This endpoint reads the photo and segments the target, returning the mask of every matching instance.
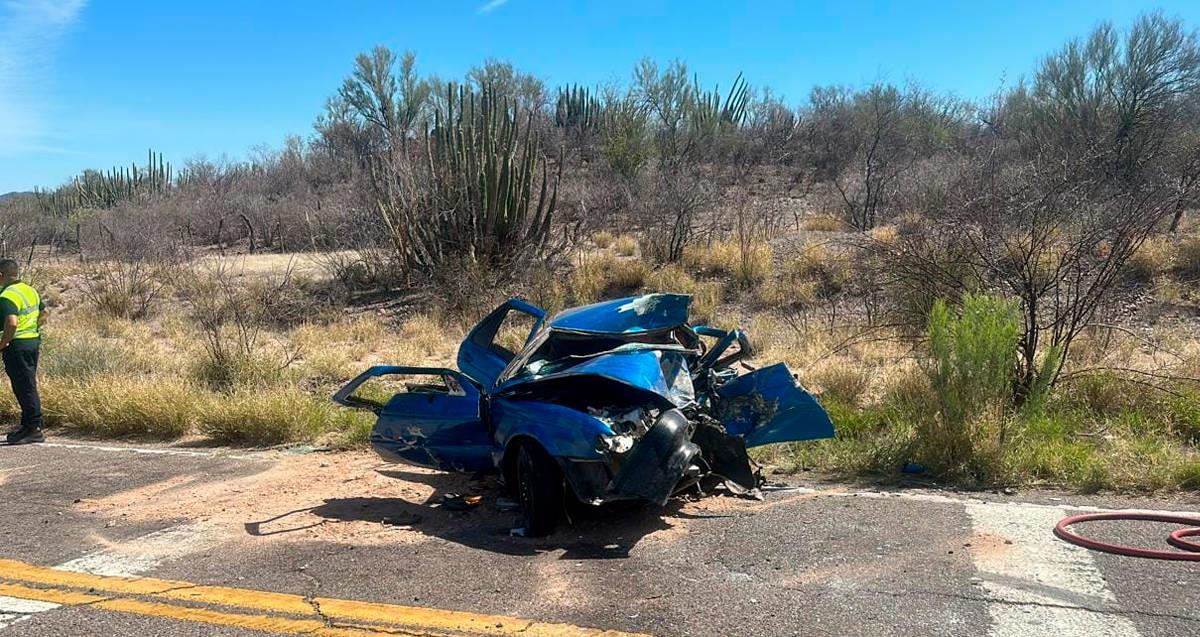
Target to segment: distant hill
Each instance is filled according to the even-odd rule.
[[[29,192],[24,192],[17,191],[1,194],[0,195],[0,203],[23,196],[30,195],[33,193]]]

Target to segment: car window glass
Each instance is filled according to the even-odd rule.
[[[535,317],[520,311],[510,310],[506,315],[498,330],[490,346],[493,352],[502,357],[506,362],[512,360],[522,349],[536,321]]]

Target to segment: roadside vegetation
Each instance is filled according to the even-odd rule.
[[[415,55],[378,48],[361,55],[309,135],[235,163],[194,160],[176,169],[151,152],[144,165],[84,173],[58,188],[7,198],[0,205],[0,248],[23,259],[51,307],[41,383],[49,424],[86,435],[258,446],[302,443],[351,446],[365,443],[371,417],[334,407],[328,395],[368,365],[379,363],[450,365],[465,329],[504,298],[519,294],[550,310],[647,291],[688,292],[695,322],[748,328],[761,362],[786,361],[833,415],[836,439],[762,449],[757,458],[775,470],[892,479],[908,475],[970,485],[1052,484],[1090,490],[1200,489],[1200,226],[1193,217],[1200,191],[1200,44],[1186,26],[1153,13],[1122,29],[1105,26],[1049,55],[1021,82],[979,105],[914,86],[817,87],[802,105],[788,105],[739,76],[729,85],[703,86],[683,63],[641,62],[625,85],[547,89],[538,78],[492,60],[455,83],[419,74]]]

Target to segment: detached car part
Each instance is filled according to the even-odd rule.
[[[376,365],[337,391],[333,399],[342,405],[373,410],[379,416],[369,440],[384,459],[450,471],[499,472],[520,499],[529,536],[549,533],[561,519],[567,496],[594,505],[621,500],[638,500],[663,504],[674,494],[693,486],[722,483],[738,494],[756,493],[760,481],[745,450],[750,446],[833,437],[834,428],[827,414],[783,363],[740,374],[734,366],[753,353],[748,337],[740,330],[727,331],[688,323],[689,295],[649,294],[569,309],[547,320],[545,311],[518,298],[507,301],[478,323],[461,343],[456,369]],[[369,380],[396,375],[423,379],[386,398],[373,400],[356,393]],[[522,320],[530,326],[519,349],[504,346],[512,337],[512,325]]]

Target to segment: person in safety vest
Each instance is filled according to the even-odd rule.
[[[3,330],[0,336],[0,353],[15,396],[21,410],[20,428],[7,435],[7,441],[10,445],[31,443],[44,441],[42,430],[42,414],[36,379],[40,342],[40,329],[44,322],[44,306],[38,292],[31,286],[19,280],[19,264],[13,259],[0,259],[0,318],[3,322]]]

